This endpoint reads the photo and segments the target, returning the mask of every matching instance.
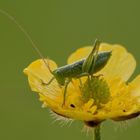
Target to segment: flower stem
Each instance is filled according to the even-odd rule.
[[[101,140],[100,129],[100,125],[97,125],[94,129],[94,140]]]

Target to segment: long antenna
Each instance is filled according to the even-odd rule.
[[[1,13],[7,17],[17,25],[17,26],[21,31],[27,38],[31,44],[34,49],[37,53],[42,59],[45,64],[50,72],[51,74],[52,72],[49,66],[48,61],[47,63],[44,57],[40,51],[39,50],[35,43],[29,34],[19,23],[14,17],[7,12],[1,9],[0,8],[0,13]]]

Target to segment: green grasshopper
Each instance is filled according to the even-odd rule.
[[[76,79],[77,79],[84,76],[91,76],[100,70],[105,66],[109,59],[111,55],[111,51],[102,52],[98,53],[99,51],[100,42],[97,40],[96,40],[93,46],[93,48],[91,52],[88,56],[88,57],[75,62],[71,64],[66,65],[58,68],[52,71],[51,70],[48,66],[49,70],[53,76],[51,80],[47,83],[46,82],[46,86],[50,84],[55,78],[56,80],[60,86],[65,86],[64,90],[64,94],[63,105],[65,104],[67,89],[67,88],[69,84],[72,80],[73,78]]]
[[[55,79],[57,79],[56,80],[60,86],[65,86],[64,89],[64,93],[63,106],[65,103],[67,88],[69,84],[72,80],[73,78],[78,79],[80,79],[80,77],[86,76],[90,77],[91,76],[100,70],[105,66],[109,59],[111,55],[111,51],[102,52],[98,53],[99,51],[100,42],[97,40],[96,40],[92,50],[88,57],[70,64],[60,67],[52,71],[49,66],[49,64],[40,52],[38,48],[30,36],[24,28],[19,24],[15,18],[5,11],[1,9],[0,8],[0,13],[1,13],[6,16],[17,25],[17,26],[24,34],[27,38],[31,44],[32,46],[42,59],[44,62],[44,63],[49,70],[53,76],[51,80],[47,83],[41,82],[47,86]]]

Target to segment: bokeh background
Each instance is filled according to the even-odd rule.
[[[73,51],[82,46],[91,45],[94,41],[96,37],[105,42],[112,43],[117,43],[125,45],[128,50],[134,55],[137,61],[137,68],[132,78],[134,78],[140,71],[140,57],[139,53],[140,51],[140,27],[139,29],[140,21],[140,4],[139,0],[0,0],[0,8],[7,11],[17,19],[20,23],[30,34],[40,50],[44,55],[56,61],[60,66],[66,63],[67,58]],[[92,134],[88,137],[80,131],[84,125],[80,122],[74,122],[69,128],[68,126],[60,127],[59,122],[52,124],[53,120],[50,116],[49,111],[41,108],[41,104],[38,100],[38,96],[31,91],[27,82],[27,78],[22,72],[25,67],[34,60],[38,58],[38,56],[32,48],[31,45],[25,36],[17,27],[17,26],[6,17],[0,13],[0,140],[18,140],[16,139],[25,140],[57,140],[61,139],[74,140],[92,140]],[[102,131],[103,140],[131,140],[140,139],[139,128],[140,130],[140,120],[138,119],[122,124],[108,121],[104,123]]]

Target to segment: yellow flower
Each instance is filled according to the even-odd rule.
[[[112,55],[107,64],[104,68],[94,75],[94,77],[89,81],[86,77],[82,77],[81,80],[77,79],[73,79],[69,85],[67,91],[66,97],[66,101],[64,106],[62,106],[63,99],[64,87],[59,86],[55,79],[50,85],[47,86],[43,83],[47,83],[52,77],[52,75],[44,63],[41,59],[37,60],[29,65],[24,71],[24,72],[28,77],[29,84],[32,90],[39,93],[40,99],[43,103],[43,106],[51,109],[54,113],[67,118],[84,121],[87,126],[93,127],[103,121],[107,119],[111,119],[115,121],[120,121],[130,119],[135,117],[139,115],[140,111],[140,75],[136,77],[133,81],[129,83],[127,82],[130,77],[135,69],[136,63],[134,57],[129,53],[127,51],[123,46],[119,45],[112,45],[104,43],[101,43],[100,47],[100,51],[112,51]],[[93,47],[91,46],[87,46],[79,49],[71,55],[68,59],[68,64],[72,63],[80,59],[87,57],[91,51]],[[57,68],[56,62],[49,60],[49,64],[52,71]]]

